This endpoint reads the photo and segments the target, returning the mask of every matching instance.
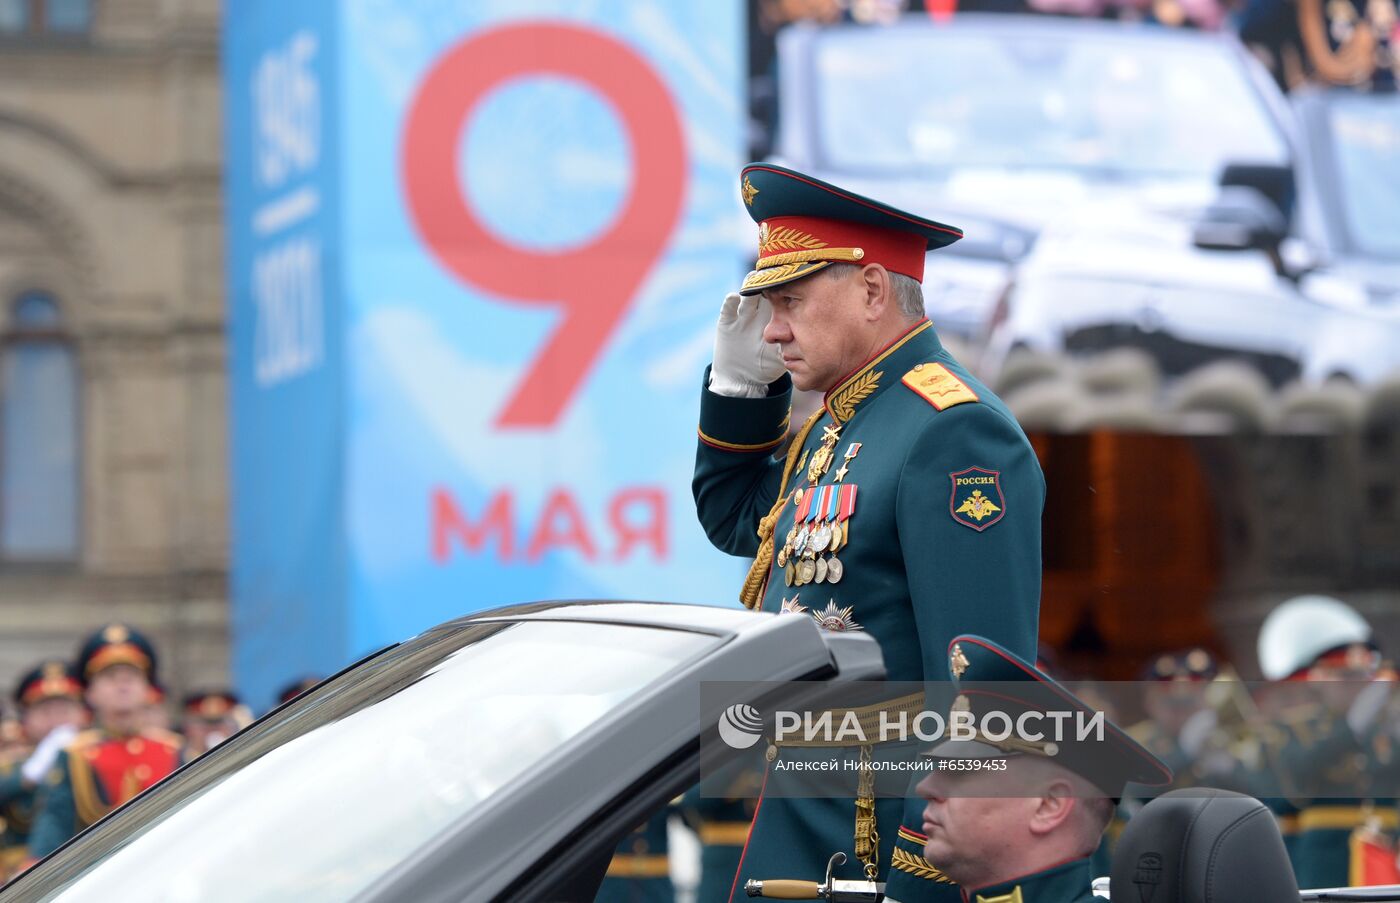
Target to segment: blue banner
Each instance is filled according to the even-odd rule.
[[[258,382],[256,328],[235,323],[235,598],[238,680],[257,693],[300,670],[320,670],[449,618],[494,606],[546,598],[626,598],[733,604],[744,564],[714,552],[697,525],[689,490],[700,375],[709,358],[719,301],[738,283],[751,230],[736,191],[744,137],[741,3],[400,2],[356,0],[339,4],[278,4],[278,26],[263,19],[273,3],[235,4],[229,15],[231,310],[245,320],[257,254],[297,234],[319,239],[319,346],[310,363],[267,386]],[[255,70],[260,60],[304,31],[316,37],[319,154],[304,174],[275,188],[258,184]],[[337,16],[324,30],[283,22],[311,5]],[[289,201],[301,184],[313,186],[315,212],[295,218],[308,201]],[[294,87],[274,96],[297,112],[307,91]],[[307,127],[301,111],[272,134]]]

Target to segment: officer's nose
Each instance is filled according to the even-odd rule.
[[[785,319],[769,306],[770,316],[763,330],[763,338],[766,343],[773,344],[790,344],[792,338],[790,329]]]
[[[921,780],[917,785],[915,790],[918,797],[927,801],[937,801],[944,798],[944,791],[937,773],[932,773]]]

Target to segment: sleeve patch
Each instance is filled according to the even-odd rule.
[[[979,401],[977,394],[944,366],[940,363],[920,363],[902,377],[903,384],[930,403],[936,409],[940,411],[961,403]]]
[[[1006,504],[1000,481],[1000,472],[978,467],[971,467],[966,469],[948,474],[952,485],[949,506],[950,513],[955,521],[980,533],[1004,518]]]

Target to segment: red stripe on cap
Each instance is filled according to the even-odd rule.
[[[772,243],[767,251],[762,251],[754,268],[761,269],[768,265],[766,260],[797,251],[813,251],[819,256],[823,250],[859,248],[864,252],[857,265],[879,263],[889,270],[922,281],[928,241],[920,235],[893,229],[865,225],[843,220],[801,216],[779,216],[763,221],[769,230],[791,229],[824,243],[826,248],[811,248],[798,244]],[[847,260],[833,256],[834,260]]]

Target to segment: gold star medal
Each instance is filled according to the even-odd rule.
[[[862,443],[854,442],[848,445],[843,455],[843,463],[834,476],[835,482],[842,482],[848,471],[851,461],[858,455]]]

